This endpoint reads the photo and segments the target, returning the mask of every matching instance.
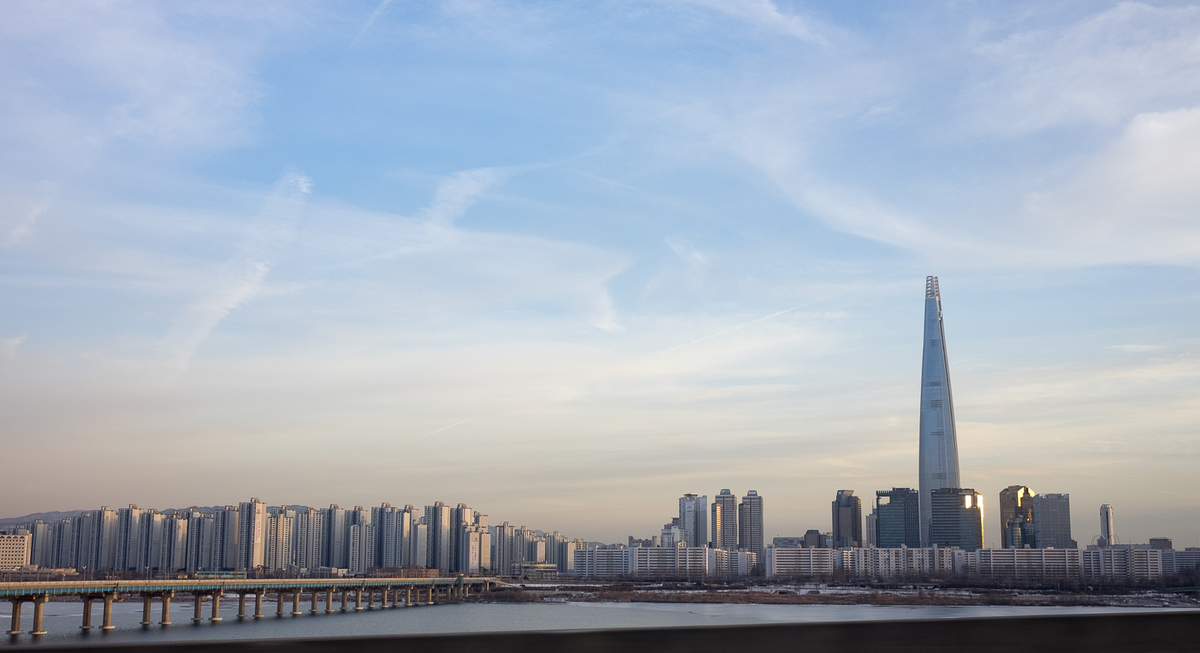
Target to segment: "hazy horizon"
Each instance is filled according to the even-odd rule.
[[[1176,2],[861,3],[688,0],[562,3],[352,1],[348,3],[8,3],[0,31],[0,203],[0,438],[5,450],[0,515],[127,506],[227,505],[257,497],[272,505],[469,504],[493,519],[601,542],[656,535],[685,492],[763,494],[767,537],[830,529],[830,503],[838,489],[852,489],[868,503],[876,490],[916,486],[924,277],[940,277],[963,484],[984,494],[985,543],[998,545],[997,492],[1009,485],[1070,494],[1074,536],[1082,547],[1099,533],[1099,505],[1113,504],[1122,542],[1172,536],[1176,547],[1200,546],[1200,72],[1200,7]]]

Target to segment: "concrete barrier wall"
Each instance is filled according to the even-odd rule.
[[[14,647],[0,650],[91,651],[129,650],[144,653],[159,651],[177,653],[266,653],[270,652],[311,653],[465,653],[752,653],[786,651],[809,653],[891,653],[895,652],[1016,653],[1050,652],[1061,653],[1132,653],[1200,651],[1200,611],[1178,611],[1094,615],[789,624],[715,627],[569,631],[482,633],[434,635],[187,642],[163,642],[136,644]]]

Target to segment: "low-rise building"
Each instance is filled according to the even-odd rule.
[[[32,535],[28,531],[17,534],[0,534],[0,570],[16,570],[30,565]]]

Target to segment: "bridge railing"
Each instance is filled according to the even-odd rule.
[[[123,650],[165,651],[176,648],[189,653],[340,653],[440,653],[485,651],[489,653],[712,653],[775,651],[814,653],[1038,653],[1152,653],[1200,651],[1200,611],[1175,611],[1059,616],[1034,616],[894,621],[784,624],[737,626],[570,631],[515,632],[301,639],[277,639],[120,643]],[[37,651],[96,651],[92,645],[31,646]]]

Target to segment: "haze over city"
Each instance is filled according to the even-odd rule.
[[[273,505],[466,503],[496,518],[603,542],[655,535],[684,492],[763,495],[767,537],[828,528],[835,491],[916,487],[923,303],[926,275],[939,276],[956,413],[961,484],[983,494],[986,543],[997,545],[996,494],[1010,484],[1071,496],[1074,535],[1082,547],[1098,532],[1098,506],[1112,503],[1124,541],[1171,536],[1179,548],[1200,544],[1200,336],[1200,48],[1200,8],[1182,3],[937,3],[919,6],[782,2],[384,3],[217,3],[7,4],[0,38],[0,406],[5,481],[0,516],[134,504],[164,508],[236,503],[254,495]]]

